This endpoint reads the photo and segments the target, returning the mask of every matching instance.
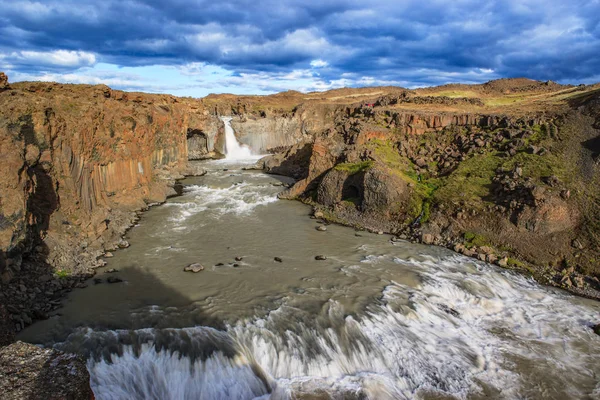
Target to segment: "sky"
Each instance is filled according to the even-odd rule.
[[[212,0],[0,0],[0,71],[6,72],[11,82],[27,80],[56,81],[70,83],[108,84],[111,88],[199,97],[212,93],[265,94],[288,90],[319,91],[335,88],[392,85],[410,88],[455,83],[480,83],[504,77],[524,77],[575,84],[600,82],[600,0],[432,0]]]

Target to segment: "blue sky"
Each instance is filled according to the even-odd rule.
[[[456,82],[477,83],[504,77],[525,77],[569,83],[592,83],[600,81],[600,0],[510,0],[498,1],[452,0],[386,0],[250,0],[228,1],[180,0],[0,0],[0,70],[7,72],[11,81],[44,80],[77,83],[104,83],[114,88],[200,97],[212,93],[262,94],[288,90],[312,91],[351,86],[395,85],[411,88]]]

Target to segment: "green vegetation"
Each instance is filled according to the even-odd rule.
[[[510,257],[507,259],[507,263],[509,267],[523,269],[525,268],[525,264],[522,262],[516,259]]]
[[[65,279],[69,277],[70,277],[70,273],[68,271],[64,270],[57,270],[55,273],[56,276],[61,279]]]
[[[399,171],[407,169],[408,165],[407,161],[399,154],[398,150],[391,141],[388,141],[379,139],[375,139],[367,142],[367,148],[373,152],[376,159],[394,170],[398,170]]]
[[[476,247],[489,246],[490,242],[485,236],[471,232],[465,232],[464,234],[465,244],[467,248]]]
[[[526,98],[525,96],[521,95],[504,95],[504,96],[496,98],[484,99],[485,104],[489,106],[498,106],[514,104],[519,102],[523,102]]]
[[[431,204],[428,198],[422,202],[422,217],[420,222],[422,223],[426,223],[429,220],[430,216],[430,212]]]
[[[441,91],[432,93],[427,95],[435,97],[443,97],[443,96],[451,98],[475,98],[480,96],[476,93],[472,91],[464,90],[444,90],[446,91]]]
[[[562,179],[566,177],[566,172],[563,167],[561,161],[558,156],[548,155],[541,156],[524,152],[520,152],[507,160],[500,166],[505,170],[513,170],[518,164],[523,168],[523,177],[530,177],[536,179],[548,176],[555,175]]]
[[[502,160],[493,153],[487,153],[489,154],[477,155],[460,163],[457,169],[444,179],[444,183],[439,189],[435,191],[434,197],[437,203],[459,203],[463,202],[475,205],[479,204],[488,194],[496,170],[499,166]]]
[[[367,170],[373,166],[373,161],[369,160],[355,163],[342,163],[335,166],[334,169],[338,171],[342,171],[347,172],[351,175]]]
[[[342,202],[346,205],[354,208],[359,206],[361,203],[361,199],[357,197],[350,197],[352,198],[347,198],[342,200]]]

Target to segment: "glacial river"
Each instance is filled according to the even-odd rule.
[[[600,399],[600,339],[589,326],[600,319],[600,304],[539,285],[530,279],[456,254],[442,248],[392,241],[387,237],[330,224],[324,233],[315,229],[319,223],[310,217],[310,208],[298,202],[276,199],[288,179],[240,169],[249,162],[212,161],[204,163],[208,175],[185,179],[185,194],[149,210],[126,236],[132,247],[118,251],[96,275],[102,282],[71,293],[57,316],[37,323],[22,332],[19,339],[77,353],[87,356],[92,386],[98,400],[123,399],[444,399]],[[196,274],[182,271],[189,263],[201,263],[206,269]],[[124,282],[107,285],[107,276],[117,276]],[[315,260],[315,255],[325,255],[327,260]],[[104,273],[108,268],[118,269],[118,273]]]

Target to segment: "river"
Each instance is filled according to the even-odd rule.
[[[276,198],[289,179],[241,169],[254,160],[205,161],[206,176],[184,179],[185,193],[145,212],[138,225],[128,232],[129,248],[118,251],[98,273],[101,283],[89,282],[89,288],[73,291],[58,314],[21,332],[19,339],[81,354],[86,357],[96,399],[456,399],[541,399],[600,398],[600,338],[589,327],[600,315],[600,304],[540,285],[530,279],[437,247],[390,241],[391,237],[334,225],[320,232],[306,205]],[[189,263],[201,263],[206,269],[196,274],[182,271]],[[116,276],[124,282],[107,284],[108,276]],[[316,255],[324,255],[327,260],[315,260]],[[117,273],[104,272],[113,267]]]

